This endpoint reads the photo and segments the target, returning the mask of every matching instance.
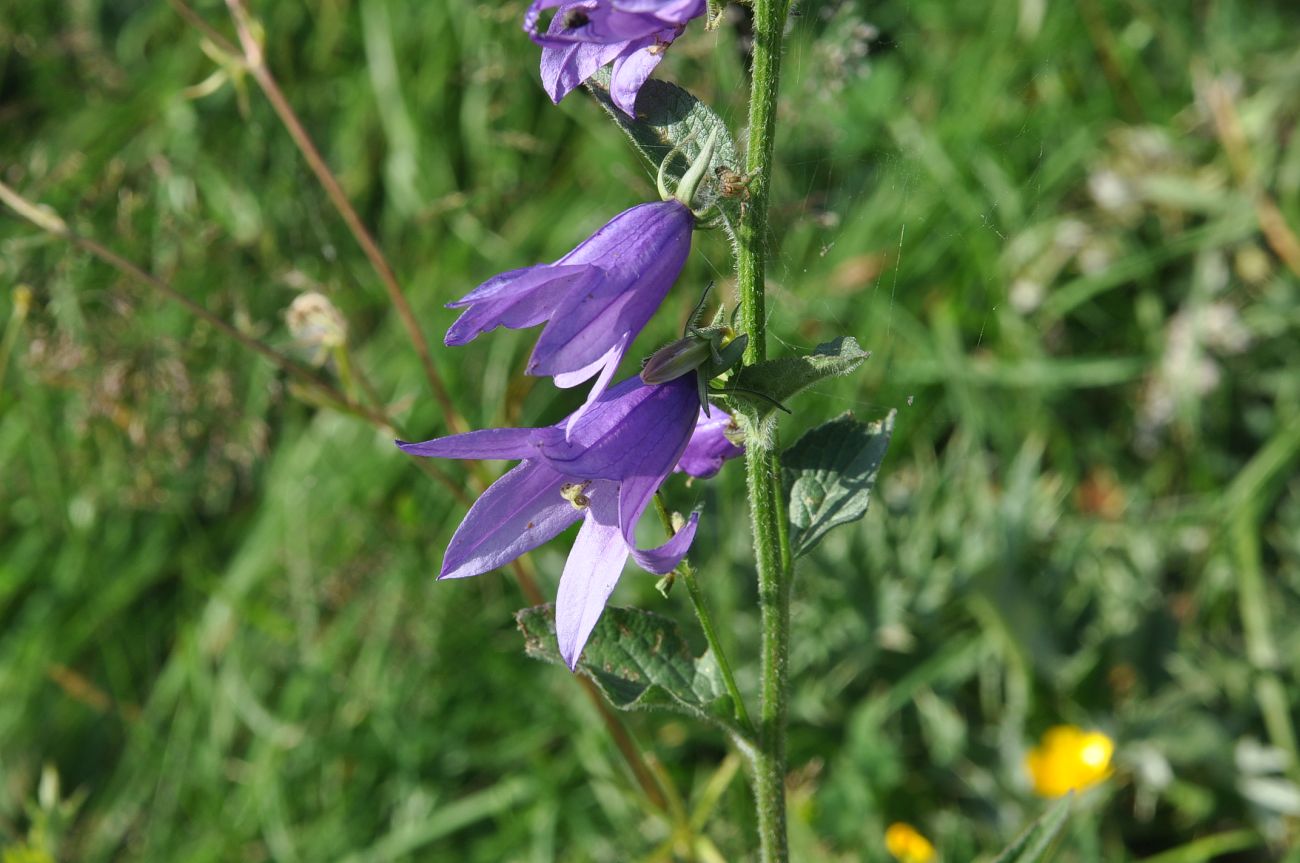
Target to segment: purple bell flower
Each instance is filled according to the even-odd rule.
[[[533,0],[525,16],[524,28],[542,48],[541,71],[544,88],[556,104],[603,66],[612,63],[610,91],[614,103],[629,116],[634,116],[636,94],[662,58],[665,49],[684,29],[687,23],[705,12],[705,0]],[[541,34],[538,29],[539,16],[545,9],[558,8],[546,32]]]
[[[744,448],[732,442],[740,429],[730,415],[713,406],[710,416],[701,411],[697,419],[695,430],[675,469],[698,478],[708,478],[714,476],[727,460],[744,454]]]
[[[557,387],[572,388],[595,376],[596,382],[584,405],[570,417],[569,430],[604,392],[633,340],[653,315],[679,275],[689,252],[695,217],[686,205],[674,199],[638,205],[620,214],[555,263],[536,265],[499,274],[448,306],[465,310],[446,333],[445,344],[459,346],[498,326],[520,329],[546,322],[527,366],[528,374],[553,376]]]
[[[566,434],[562,424],[540,428],[487,429],[416,443],[396,442],[412,455],[447,458],[524,460],[490,486],[469,510],[446,550],[439,578],[463,578],[491,571],[550,540],[579,519],[583,522],[562,574],[556,601],[556,624],[560,654],[573,669],[630,555],[641,568],[660,575],[671,571],[687,553],[696,531],[699,514],[692,514],[683,528],[657,549],[639,549],[635,542],[635,527],[658,488],[676,467],[691,473],[702,466],[713,473],[722,462],[682,457],[696,445],[694,435],[713,440],[717,415],[697,433],[700,406],[694,380],[688,376],[652,387],[633,377],[607,390]]]

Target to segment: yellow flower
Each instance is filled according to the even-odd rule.
[[[937,858],[934,846],[911,825],[897,821],[888,827],[885,833],[885,845],[890,854],[900,863],[931,863]]]
[[[1071,791],[1082,791],[1106,779],[1111,774],[1111,761],[1115,746],[1114,741],[1102,732],[1084,730],[1076,726],[1063,725],[1050,728],[1043,736],[1038,747],[1030,751],[1026,757],[1025,766],[1033,782],[1034,790],[1040,796],[1054,798],[1063,796]]]

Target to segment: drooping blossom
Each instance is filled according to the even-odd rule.
[[[687,23],[705,12],[706,0],[534,0],[525,15],[524,28],[536,43],[542,46],[541,73],[545,89],[556,104],[603,66],[612,63],[610,93],[615,105],[632,117],[637,93],[662,58],[665,49],[684,29]],[[541,12],[553,8],[557,10],[545,33],[538,31]]]
[[[520,329],[546,322],[526,368],[529,374],[552,376],[558,386],[569,389],[595,377],[596,381],[584,405],[570,419],[569,430],[605,390],[633,340],[657,310],[680,273],[689,252],[695,217],[686,205],[675,199],[638,205],[618,215],[555,263],[530,266],[498,274],[448,306],[465,309],[448,331],[444,340],[448,346],[459,346],[498,326]]]
[[[635,544],[635,527],[662,482],[679,465],[689,472],[703,464],[712,474],[717,468],[710,459],[682,459],[694,445],[700,407],[694,381],[689,376],[651,387],[635,377],[608,389],[565,435],[563,423],[547,427],[480,430],[419,443],[397,443],[405,452],[420,456],[473,459],[522,459],[521,463],[490,486],[472,506],[447,547],[439,578],[463,578],[488,572],[543,544],[580,519],[583,523],[562,574],[556,601],[556,625],[560,654],[573,669],[630,555],[642,569],[661,574],[671,571],[688,551],[699,517],[694,513],[674,536],[658,548],[640,549]],[[717,433],[710,426],[697,433],[708,441]]]
[[[695,430],[675,470],[699,478],[707,478],[716,474],[727,460],[743,454],[745,450],[734,442],[739,430],[733,418],[716,407],[711,409],[711,417],[702,411],[697,418]]]

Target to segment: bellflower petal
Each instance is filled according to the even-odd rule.
[[[625,50],[614,60],[611,72],[610,94],[613,103],[629,116],[635,117],[635,100],[640,88],[650,76],[661,60],[664,53],[655,43],[636,50]]]
[[[621,12],[653,15],[662,20],[677,23],[684,23],[702,14],[705,8],[705,0],[610,0],[611,6]]]
[[[534,42],[542,47],[541,71],[544,87],[555,103],[589,78],[600,67],[613,62],[612,94],[615,105],[633,117],[636,93],[655,67],[664,50],[684,29],[688,22],[704,13],[706,0],[579,0],[572,2],[557,0],[533,0],[525,14],[523,26]],[[545,33],[539,31],[541,12],[556,9]]]
[[[556,598],[556,626],[558,646],[563,660],[573,669],[621,574],[629,552],[618,525],[614,483],[595,483],[588,493],[590,500],[582,527],[570,553],[561,577]]]
[[[734,431],[736,427],[732,416],[714,406],[709,417],[701,410],[692,436],[675,469],[698,478],[709,478],[716,474],[725,462],[744,453],[744,448],[733,443],[727,436],[729,431]]]
[[[444,557],[439,579],[468,577],[496,569],[550,540],[582,516],[582,512],[561,496],[560,489],[567,479],[539,461],[526,460],[493,483],[475,502],[453,536]]]
[[[694,217],[679,201],[643,204],[625,211],[559,262],[568,265],[591,263],[603,268],[600,281],[569,291],[556,306],[533,351],[528,368],[529,374],[553,376],[571,385],[579,380],[572,372],[604,370],[588,402],[600,395],[624,353],[612,348],[629,345],[654,314],[679,275],[689,253]]]
[[[528,373],[552,376],[560,387],[573,387],[595,376],[597,381],[584,405],[571,420],[570,427],[604,391],[633,340],[656,311],[680,273],[690,249],[694,217],[685,204],[674,200],[637,205],[618,215],[554,264],[544,264],[510,271],[490,279],[450,306],[467,308],[446,334],[447,345],[461,345],[495,326],[520,328],[547,321],[531,356]]]
[[[618,0],[570,0],[558,3],[552,0],[532,3],[524,18],[524,29],[535,43],[541,46],[557,46],[569,43],[618,44],[655,35],[665,30],[669,41],[693,18],[703,14],[706,0],[674,0],[668,3],[623,3]],[[543,34],[538,27],[542,11],[552,8],[558,9]]]
[[[639,332],[659,306],[680,273],[690,249],[694,217],[686,207],[676,200],[638,205],[618,215],[592,237],[560,261],[564,265],[595,264],[601,267],[603,278],[586,290],[571,290],[560,300],[536,345],[528,367],[530,374],[549,375],[580,368],[606,352],[613,336]]]
[[[543,48],[540,64],[540,70],[543,87],[556,105],[570,92],[578,87],[600,68],[616,59],[627,51],[629,43],[602,44],[582,42],[564,42]]]
[[[609,389],[574,425],[566,438],[552,437],[538,441],[537,453],[556,469],[568,475],[592,479],[624,480],[636,477],[648,478],[657,476],[660,483],[672,470],[690,438],[699,404],[694,379],[683,377],[662,385],[648,386],[633,378]]]
[[[630,544],[635,544],[635,531],[637,523],[665,478],[667,474],[644,473],[630,477],[619,483],[619,520],[626,541]]]
[[[397,446],[409,454],[418,456],[463,459],[522,459],[536,456],[538,442],[555,436],[553,429],[506,428],[480,430],[414,443],[396,441]]]
[[[447,332],[444,341],[448,346],[462,346],[482,333],[499,326],[515,329],[531,327],[548,319],[558,303],[571,292],[585,290],[600,279],[603,274],[599,267],[593,264],[563,265],[547,265],[543,264],[503,273],[487,281],[461,299],[448,304],[451,308],[468,307]]]
[[[565,425],[565,433],[568,437],[579,420],[606,390],[626,352],[631,340],[630,334],[612,347],[606,354],[587,367],[577,372],[557,374],[554,378],[556,385],[562,388],[572,387],[590,378],[591,369],[599,369],[599,374],[583,404],[569,417]]]
[[[657,548],[645,550],[630,546],[632,556],[640,567],[652,573],[665,574],[674,569],[686,555],[693,541],[698,524],[699,513],[692,513],[683,527],[666,542]]]
[[[604,372],[611,362],[621,359],[627,345],[621,342],[612,347],[606,353],[587,365],[571,371],[560,372],[554,375],[553,381],[557,387],[565,389],[574,387],[590,379],[593,375]],[[600,387],[600,392],[594,394],[589,401],[594,401],[608,387],[608,383]],[[570,417],[569,424],[572,424],[574,418]]]
[[[643,569],[660,574],[671,571],[688,551],[698,526],[698,513],[657,549],[636,549],[634,528],[656,491],[681,460],[694,435],[704,441],[716,434],[713,424],[697,423],[701,408],[694,376],[686,375],[663,384],[647,385],[636,376],[604,390],[566,436],[561,425],[536,428],[482,430],[413,444],[397,444],[414,455],[461,458],[523,458],[521,464],[491,485],[471,508],[447,547],[440,578],[470,577],[497,568],[551,538],[579,519],[584,521],[561,578],[556,607],[557,635],[563,659],[573,669],[630,555]]]

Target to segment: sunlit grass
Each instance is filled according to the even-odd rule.
[[[828,538],[797,573],[790,787],[796,860],[887,860],[887,825],[907,821],[951,863],[999,848],[1043,809],[1024,757],[1052,725],[1103,729],[1116,746],[1110,778],[1077,801],[1059,860],[1208,860],[1237,848],[1261,861],[1288,843],[1300,813],[1295,734],[1300,515],[1297,275],[1286,264],[1286,232],[1300,230],[1300,61],[1286,4],[1227,2],[1193,12],[1131,0],[963,4],[914,0],[904,5],[803,4],[791,38],[774,207],[773,352],[850,333],[874,354],[857,378],[822,387],[796,403],[786,439],[842,410],[870,420],[898,407],[897,432],[867,521]],[[631,860],[683,846],[647,807],[588,704],[564,671],[525,659],[511,613],[527,603],[507,574],[435,585],[439,553],[463,509],[369,425],[303,403],[273,369],[114,271],[0,214],[0,320],[18,322],[0,346],[0,843],[72,860]],[[284,315],[304,291],[324,294],[345,317],[353,358],[412,436],[440,433],[438,413],[383,290],[259,93],[237,75],[195,90],[221,67],[166,4],[91,3],[15,3],[0,16],[0,178],[254,336],[310,362]],[[393,262],[470,424],[552,422],[580,397],[519,376],[532,334],[504,334],[453,352],[437,344],[454,314],[441,305],[501,269],[552,259],[617,211],[654,195],[652,179],[598,109],[577,93],[553,109],[535,81],[535,52],[517,28],[523,4],[260,3],[270,63],[346,190]],[[670,487],[675,505],[705,507],[694,561],[745,687],[753,692],[756,618],[739,470],[713,483]],[[626,719],[726,860],[749,854],[749,799],[717,733],[639,713]],[[708,98],[739,132],[743,63],[734,29],[680,39],[662,69]],[[710,278],[731,302],[725,238],[709,234],[641,353],[673,337]],[[686,599],[629,576],[613,598],[690,621]],[[535,555],[544,593],[554,593],[563,542]],[[223,3],[198,8],[225,29]]]

